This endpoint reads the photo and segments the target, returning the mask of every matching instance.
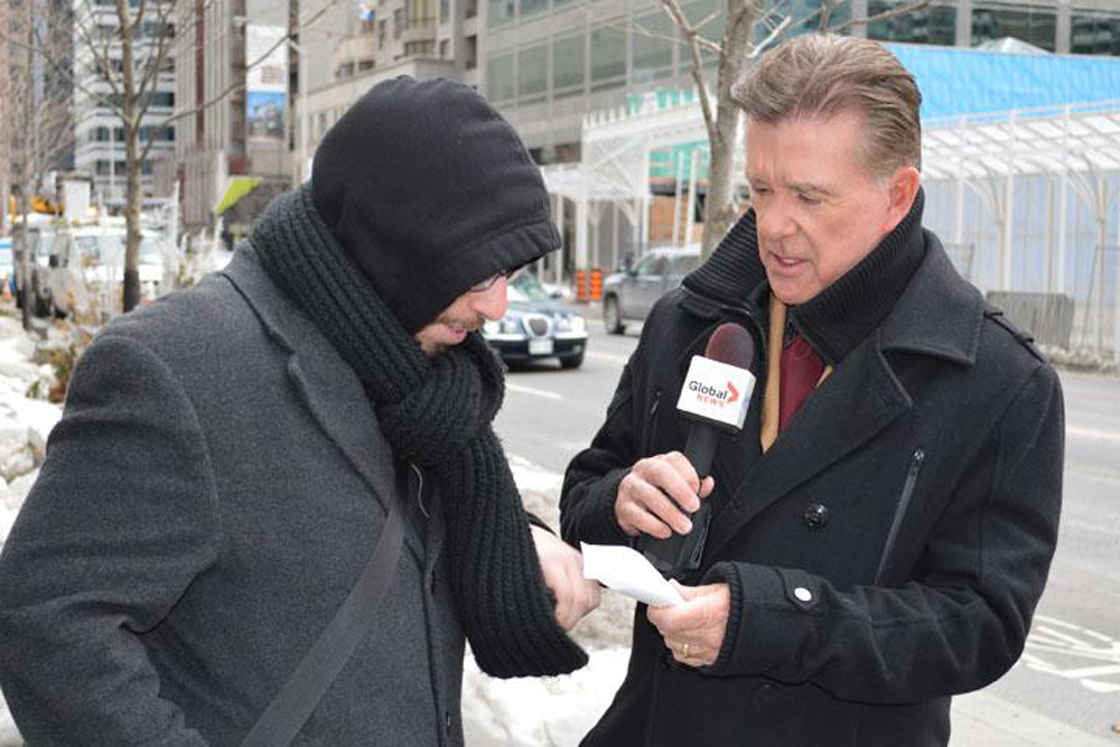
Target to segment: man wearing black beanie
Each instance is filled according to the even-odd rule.
[[[582,578],[580,556],[527,517],[491,422],[503,398],[503,370],[476,329],[505,312],[507,274],[559,246],[540,175],[510,126],[471,88],[444,80],[422,82],[403,77],[371,88],[330,130],[316,155],[311,183],[272,201],[228,267],[187,291],[115,321],[99,334],[74,371],[63,419],[51,435],[48,457],[0,558],[0,683],[22,734],[32,744],[195,745],[462,745],[459,699],[465,639],[483,670],[498,677],[564,673],[586,664],[586,655],[564,632],[598,603],[598,587]]]

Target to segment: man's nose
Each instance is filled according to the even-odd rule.
[[[500,320],[505,314],[508,304],[507,292],[508,288],[508,279],[502,276],[492,286],[484,291],[473,293],[471,299],[472,309],[489,320],[494,321]]]
[[[796,224],[787,198],[776,195],[768,200],[764,208],[756,209],[757,229],[760,237],[769,241],[780,240],[793,234],[796,230]]]

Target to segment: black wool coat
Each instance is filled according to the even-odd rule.
[[[732,607],[724,642],[715,665],[698,669],[676,665],[639,604],[628,673],[613,703],[583,744],[622,747],[630,745],[931,746],[948,744],[950,697],[985,686],[1005,673],[1020,655],[1055,550],[1062,488],[1063,404],[1057,376],[1018,332],[956,273],[935,236],[924,231],[925,257],[885,320],[847,355],[804,404],[767,454],[759,446],[759,418],[765,375],[765,283],[741,306],[724,306],[682,286],[654,308],[591,447],[577,455],[567,471],[562,496],[562,531],[569,542],[627,543],[613,516],[617,485],[637,459],[683,447],[688,427],[674,408],[690,357],[701,353],[713,327],[727,320],[745,324],[759,339],[755,389],[746,425],[740,436],[722,436],[714,462],[713,519],[701,569],[691,583],[728,582]]]

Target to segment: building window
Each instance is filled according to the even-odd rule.
[[[418,41],[406,42],[404,46],[404,56],[408,57],[413,56],[434,56],[435,50],[435,40],[420,40]]]
[[[514,0],[487,0],[488,16],[487,24],[490,29],[513,20],[514,16]]]
[[[440,23],[446,23],[450,18],[450,0],[440,0]]]
[[[467,19],[471,19],[477,16],[478,3],[477,0],[466,0],[464,7],[464,17]]]
[[[626,72],[626,35],[623,29],[612,25],[599,27],[591,30],[591,90],[596,91],[623,86],[625,82]]]
[[[404,9],[399,8],[394,11],[393,19],[394,17],[393,40],[399,40],[404,27]]]
[[[548,45],[542,44],[537,46],[522,49],[518,54],[518,94],[520,103],[535,103],[544,99],[547,89]]]
[[[477,67],[478,47],[478,40],[476,35],[472,35],[465,38],[465,69],[472,70]]]
[[[986,2],[983,7],[974,7],[972,11],[972,26],[971,45],[976,46],[986,41],[1011,37],[1052,52],[1056,49],[1056,16],[1053,10],[1005,6]]]
[[[448,39],[444,39],[439,42],[439,55],[440,59],[450,59],[450,43]]]
[[[577,35],[554,40],[552,44],[553,79],[554,99],[582,93],[586,75],[585,35],[581,33]]]
[[[435,26],[436,19],[435,14],[435,9],[432,0],[408,0],[406,7],[406,16],[405,21],[408,28],[430,28]]]
[[[1070,51],[1076,53],[1120,56],[1120,15],[1101,12],[1095,13],[1075,10],[1071,16],[1071,32]]]
[[[488,61],[486,74],[486,95],[493,103],[510,102],[515,96],[514,57],[511,53],[492,57]]]
[[[378,22],[378,45],[379,49],[384,48],[387,38],[387,20],[382,20]]]
[[[548,0],[520,0],[520,11],[523,18],[541,13],[547,11],[548,7]]]
[[[869,24],[867,28],[867,35],[870,39],[893,42],[928,44],[951,46],[955,44],[956,33],[955,29],[956,11],[955,7],[933,5]],[[868,17],[891,11],[902,4],[902,0],[870,0],[868,4]]]
[[[632,83],[639,84],[672,75],[673,49],[672,39],[676,26],[664,12],[658,11],[653,13],[636,18],[631,30],[631,75]]]
[[[175,97],[173,92],[162,92],[158,91],[151,95],[151,106],[156,107],[174,107]]]
[[[98,160],[96,163],[96,174],[99,176],[108,176],[111,174],[110,167],[110,162],[105,160]]]
[[[149,126],[142,126],[139,131],[139,140],[146,143],[149,139],[153,139],[158,142],[174,142],[174,128],[170,126],[161,127]]]
[[[358,72],[364,72],[373,69],[375,66],[375,61],[372,59],[364,59],[359,61],[358,66]]]

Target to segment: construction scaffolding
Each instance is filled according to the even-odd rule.
[[[685,211],[685,225],[674,225],[674,243],[688,244],[697,193],[697,183],[707,158],[707,133],[699,105],[692,95],[679,96],[674,102],[652,94],[632,97],[629,105],[583,117],[580,163],[547,166],[542,169],[545,184],[553,199],[554,217],[563,234],[571,209],[575,212],[572,247],[567,247],[567,266],[577,268],[617,267],[624,248],[638,254],[650,245],[649,228],[651,166],[660,154],[673,160],[669,174],[676,180],[675,199],[678,203],[674,221]],[[603,246],[602,224],[608,211],[615,211],[609,246]],[[545,270],[555,282],[561,282],[561,262]],[[619,231],[618,215],[625,221],[627,231]]]
[[[1116,362],[1120,344],[1120,266],[1117,249],[1120,239],[1120,100],[1046,107],[927,120],[923,122],[923,181],[927,194],[926,224],[951,247],[973,247],[966,267],[958,261],[958,269],[978,287],[1003,303],[1010,315],[1022,324],[1028,318],[1039,327],[1029,330],[1044,344]]]

